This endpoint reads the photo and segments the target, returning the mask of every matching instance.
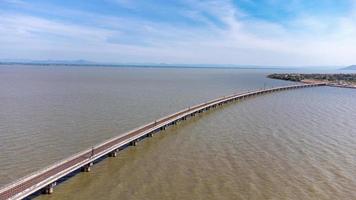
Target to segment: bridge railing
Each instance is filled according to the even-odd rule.
[[[86,153],[90,152],[91,149],[87,149],[80,152],[74,154],[69,157],[62,159],[51,164],[45,167],[35,171],[23,177],[12,182],[7,184],[0,188],[0,193],[3,192],[9,188],[27,181],[28,180],[29,180],[40,174],[44,173],[61,165],[62,164],[67,162],[73,159],[77,158]]]
[[[147,127],[152,126],[152,127],[133,137],[127,139],[100,152],[93,157],[94,160],[103,156],[116,148],[119,148],[120,146],[138,138],[159,128],[173,122],[182,117],[186,116],[210,106],[230,100],[235,98],[242,97],[247,95],[259,93],[259,92],[274,91],[281,89],[285,89],[313,86],[326,85],[324,84],[306,84],[302,85],[294,85],[282,87],[276,87],[263,90],[253,91],[248,91],[244,93],[239,93],[214,99],[210,101],[196,105],[192,107],[186,108],[179,111],[170,115],[163,117],[153,122],[148,123],[125,133],[109,139],[101,143],[94,146],[94,148],[97,148],[107,144],[123,137],[133,133],[138,130],[143,129]],[[15,181],[11,183],[7,184],[0,189],[0,193],[6,191],[6,190],[22,183],[59,166],[69,161],[83,156],[91,151],[91,149],[86,149],[71,156],[54,163],[47,167],[43,168]],[[81,162],[71,167],[75,168],[83,166],[83,162]],[[171,118],[173,118],[167,121],[164,120]],[[88,162],[91,160],[89,158]]]

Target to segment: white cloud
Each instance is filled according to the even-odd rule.
[[[184,1],[192,9],[181,13],[204,24],[207,26],[199,27],[178,25],[141,19],[94,15],[89,13],[81,13],[96,25],[86,26],[67,22],[51,20],[38,17],[9,13],[0,15],[0,57],[7,58],[62,59],[85,59],[108,62],[155,62],[178,63],[208,63],[272,65],[346,65],[356,63],[356,59],[354,55],[356,51],[356,14],[355,10],[347,15],[338,18],[328,19],[312,16],[300,16],[286,24],[281,24],[254,19],[244,20],[246,15],[228,1],[214,1],[204,2],[189,0]],[[222,23],[223,27],[217,25],[204,16],[201,12],[208,13]],[[121,3],[131,4],[131,1],[121,1]]]
[[[21,0],[1,0],[0,3],[1,1],[9,4],[24,5],[26,4],[26,2]]]

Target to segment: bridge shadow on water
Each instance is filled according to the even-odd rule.
[[[59,179],[56,181],[56,185],[54,187],[54,191],[55,189],[55,188],[63,183],[64,183],[73,177],[81,173],[89,173],[87,172],[83,172],[82,169],[83,168],[80,168],[76,170]],[[43,189],[41,189],[37,191],[22,200],[32,200],[42,195],[49,195],[43,193]],[[109,154],[105,154],[107,155],[101,157],[97,159],[93,162],[93,166],[101,162],[110,157]],[[127,149],[127,148],[133,146],[129,144],[125,144],[127,145],[124,145],[117,150],[121,151]],[[139,142],[140,141],[150,137],[144,136],[143,136],[139,138]],[[157,133],[161,131],[162,130],[157,130],[152,133]]]
[[[191,120],[181,121],[181,123],[177,123],[177,125],[182,125],[188,123],[188,124],[192,124],[201,119],[203,116],[208,115],[215,111],[226,109],[228,109],[224,106],[221,106],[207,112],[200,113],[196,115],[193,117],[189,117],[190,119]],[[80,168],[76,170],[59,179],[56,181],[56,185],[54,187],[54,193],[56,187],[69,180],[73,177],[81,173],[89,173],[87,172],[83,172],[81,167]],[[42,195],[51,195],[49,194],[44,194],[42,188],[34,193],[23,199],[24,200],[32,200]],[[97,159],[93,162],[93,166],[101,162],[110,157],[109,154],[105,154],[107,155],[101,157]],[[135,147],[130,144],[127,144],[122,146],[117,150],[122,151],[130,147]],[[138,141],[142,141],[151,138],[146,135],[139,138],[138,137]],[[158,129],[151,132],[154,134],[166,131]],[[168,128],[172,127],[173,128],[175,124],[170,124],[166,127]]]
[[[177,122],[181,122],[184,123],[187,118],[191,118],[196,119],[194,120],[188,120],[192,123],[196,120],[198,120],[204,115],[213,113],[211,112],[213,111],[208,111],[211,107],[214,112],[215,109],[215,111],[223,109],[227,109],[226,106],[222,106],[220,105],[227,104],[232,104],[232,102],[238,102],[243,101],[246,99],[244,98],[234,98],[236,99],[226,101],[222,103],[216,104],[219,106],[214,106],[200,110],[188,115],[185,117],[178,119],[152,131],[152,132],[142,136],[140,138],[133,140],[140,141],[152,137],[152,133],[153,134],[164,131],[165,128],[168,127],[178,124],[181,124]],[[54,188],[59,185],[65,182],[71,178],[82,172],[82,168],[80,168],[76,170],[57,180],[55,185]],[[24,199],[27,200],[34,199],[39,196],[43,194],[43,189],[40,189]],[[108,152],[107,154],[93,161],[94,165],[101,162],[107,158],[110,157]],[[135,146],[136,142],[133,143],[131,142],[120,147],[118,150],[121,151],[131,146]],[[257,95],[249,95],[245,97],[253,98]],[[257,94],[261,94],[263,93],[259,93]]]

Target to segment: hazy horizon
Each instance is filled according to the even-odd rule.
[[[307,68],[314,69],[343,69],[352,65],[344,66],[334,66],[330,65],[318,66],[297,66],[289,65],[285,66],[265,65],[240,64],[234,64],[212,63],[213,64],[205,63],[190,64],[188,63],[164,63],[142,62],[129,62],[125,63],[115,62],[98,62],[87,60],[80,59],[72,60],[41,60],[19,59],[0,59],[0,65],[11,65],[15,64],[34,65],[66,65],[66,66],[70,65],[77,66],[75,65],[90,66],[101,66],[99,65],[108,66],[126,66],[131,67],[129,66],[138,67],[171,67],[194,68],[230,68],[253,69],[309,69]]]

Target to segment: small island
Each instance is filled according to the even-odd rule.
[[[297,82],[308,83],[324,83],[328,85],[329,86],[339,87],[352,88],[356,89],[356,73],[346,74],[310,74],[288,73],[284,73],[282,74],[271,74],[267,76],[268,78],[284,80]]]

